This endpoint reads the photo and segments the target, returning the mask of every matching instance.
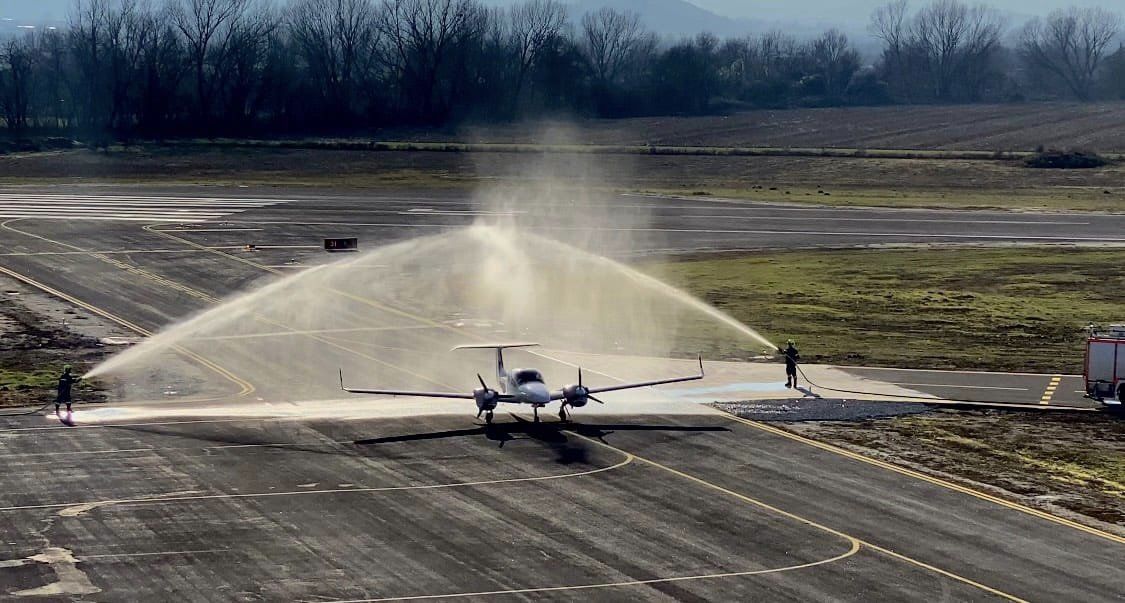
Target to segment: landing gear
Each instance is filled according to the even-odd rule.
[[[494,412],[490,410],[486,412],[485,417],[486,424],[491,425],[493,422]]]
[[[565,405],[560,407],[558,415],[561,422],[568,422],[568,414]]]
[[[540,418],[538,413],[539,407],[534,405],[533,410],[534,420],[535,424],[540,422]]]

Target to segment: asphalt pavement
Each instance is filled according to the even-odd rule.
[[[786,433],[769,425],[701,409],[699,414],[578,417],[574,425],[530,424],[525,414],[499,415],[500,424],[486,429],[468,413],[397,418],[273,417],[265,385],[233,412],[83,423],[80,409],[74,428],[42,415],[0,418],[0,526],[0,597],[74,600],[386,600],[406,597],[533,600],[1121,600],[1125,538]],[[133,190],[75,197],[73,191],[7,191],[13,208],[0,203],[0,268],[126,329],[148,333],[198,311],[270,274],[322,260],[318,237],[354,235],[365,247],[489,218],[458,192],[286,194],[276,190]],[[934,242],[1123,242],[1120,218],[763,206],[712,200],[621,197],[654,217],[637,231],[642,251],[694,251],[769,247]],[[1020,401],[1041,399],[1051,376],[983,376],[930,372],[885,372],[865,376],[940,395],[966,384],[977,394]],[[267,382],[299,366],[264,366],[246,381]],[[32,195],[57,211],[37,212],[15,202]],[[1071,383],[1065,377],[1053,395],[1061,401]],[[240,250],[248,243],[260,247],[251,257]]]

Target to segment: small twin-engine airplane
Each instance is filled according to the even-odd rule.
[[[346,392],[360,394],[466,399],[474,399],[478,409],[477,418],[484,414],[487,423],[492,423],[494,411],[499,403],[532,405],[535,422],[539,421],[538,410],[554,401],[561,401],[559,413],[560,420],[566,421],[568,417],[567,407],[578,408],[585,407],[590,399],[604,405],[594,394],[703,379],[704,375],[702,360],[700,356],[698,375],[594,388],[583,386],[581,368],[578,369],[578,383],[553,392],[548,389],[540,372],[534,369],[504,369],[503,349],[532,347],[540,344],[534,343],[510,343],[506,344],[481,344],[457,346],[452,350],[479,349],[495,349],[498,390],[490,389],[481,375],[477,375],[482,386],[469,394],[437,392],[345,388],[342,369],[340,373],[340,387]]]

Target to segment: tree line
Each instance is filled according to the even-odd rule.
[[[566,5],[557,0],[526,0],[507,9],[490,8],[475,0],[292,0],[281,5],[267,0],[76,0],[65,27],[11,36],[0,43],[0,103],[4,126],[16,133],[57,130],[88,137],[329,133],[396,125],[434,126],[465,120],[502,120],[545,115],[633,116],[655,114],[700,114],[734,108],[999,101],[1068,98],[1084,101],[1125,97],[1125,49],[1119,41],[1121,16],[1102,9],[1067,9],[1033,20],[1015,32],[996,10],[955,0],[934,0],[912,12],[905,0],[895,1],[874,12],[869,30],[883,45],[878,59],[864,62],[849,37],[834,29],[807,41],[779,31],[724,40],[706,33],[676,41],[662,40],[644,28],[641,15],[606,8],[571,19]]]

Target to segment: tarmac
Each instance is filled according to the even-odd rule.
[[[234,394],[208,404],[112,405],[80,409],[71,427],[45,415],[0,418],[0,598],[16,600],[395,600],[408,599],[593,600],[1122,600],[1124,537],[795,435],[769,423],[738,418],[699,402],[792,399],[774,365],[708,362],[708,380],[606,398],[607,406],[579,409],[570,424],[532,423],[528,412],[499,413],[494,427],[480,425],[463,405],[360,398],[272,404],[268,385],[243,402]],[[83,196],[64,191],[7,190],[13,209],[0,205],[0,272],[76,306],[94,318],[144,336],[274,272],[318,262],[321,236],[360,236],[361,245],[378,244],[472,221],[471,205],[458,193],[405,191],[378,199],[333,193],[315,197],[275,191],[133,189]],[[1114,244],[1121,229],[1081,215],[965,214],[756,206],[711,200],[628,198],[658,207],[659,251],[724,250],[773,245],[957,242],[962,235],[1004,243],[1043,242],[1043,237]],[[808,367],[809,376],[822,386],[896,396],[976,395],[1039,405],[1053,376],[891,371],[843,367]],[[557,370],[597,365],[595,379],[628,380],[687,369],[691,362],[600,355],[592,359],[547,348],[539,360]],[[1065,376],[1053,390],[1060,401],[1073,382]],[[28,204],[54,207],[48,218],[27,209]],[[260,247],[250,259],[238,251],[248,242]],[[55,219],[63,207],[75,207],[70,219]],[[825,396],[815,386],[799,397]]]

